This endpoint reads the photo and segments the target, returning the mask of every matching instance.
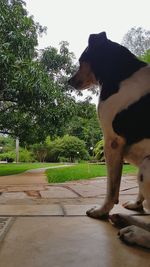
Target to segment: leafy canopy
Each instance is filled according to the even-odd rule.
[[[58,132],[62,125],[64,125],[72,114],[70,111],[74,102],[70,95],[66,93],[66,89],[62,90],[62,83],[58,82],[61,72],[63,77],[64,73],[68,74],[71,68],[72,61],[71,60],[72,55],[69,51],[66,43],[62,43],[60,50],[60,54],[58,54],[55,48],[51,48],[51,55],[56,57],[49,58],[48,49],[41,52],[41,58],[36,48],[38,44],[38,35],[45,32],[46,28],[35,22],[33,17],[29,16],[24,3],[22,0],[1,0],[0,19],[0,70],[1,74],[0,79],[0,132],[10,134],[15,137],[17,136],[22,143],[30,143],[39,141],[43,141],[48,134],[52,136]],[[46,64],[51,62],[51,68]],[[54,65],[56,60],[57,67]],[[52,75],[56,72],[56,76]]]

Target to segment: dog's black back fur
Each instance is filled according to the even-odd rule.
[[[141,68],[147,65],[147,64],[139,60],[126,48],[118,44],[107,39],[105,32],[99,33],[101,34],[90,35],[89,40],[89,45],[82,54],[79,61],[89,62],[97,80],[102,84],[101,97],[100,95],[102,101],[106,99],[113,94],[118,92],[120,82],[128,78],[135,72]]]
[[[112,125],[115,132],[119,135],[125,137],[127,145],[131,145],[132,144],[140,141],[146,138],[150,138],[150,115],[149,117],[150,111],[150,93],[149,93],[140,98],[139,100],[131,105],[126,109],[123,110],[115,116],[114,120]]]

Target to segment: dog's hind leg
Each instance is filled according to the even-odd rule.
[[[150,210],[150,156],[146,156],[143,161],[139,167],[138,179],[139,189],[139,193],[137,198],[135,202],[127,202],[124,204],[123,205],[125,208],[138,211],[142,211],[143,209],[143,203],[145,207],[145,208],[149,210]]]
[[[114,214],[110,215],[109,216],[110,221],[117,227],[121,228],[129,226],[134,225],[138,227],[142,228],[150,232],[150,224],[148,221],[147,223],[146,216],[148,220],[149,218],[150,220],[150,215],[148,214],[130,214],[131,215],[127,214],[119,213],[118,214]],[[140,218],[145,218],[145,220],[143,219]]]
[[[150,223],[145,221],[138,218],[138,216],[118,214],[113,214],[115,215],[110,216],[110,220],[116,225],[120,226],[121,227],[127,226],[119,231],[119,233],[120,239],[128,244],[132,245],[136,244],[146,248],[150,248]],[[141,197],[141,201],[144,200],[143,203],[144,208],[150,211],[150,156],[146,156],[148,157],[145,157],[139,168],[138,178],[139,188],[139,196]]]
[[[137,197],[135,201],[128,201],[124,203],[123,202],[123,207],[130,210],[141,211],[143,211],[143,204],[144,198],[141,192],[140,193],[140,189],[139,188],[139,192]]]
[[[144,200],[143,205],[146,210],[150,211],[150,156],[146,156],[148,157],[145,157],[141,165],[139,170],[138,177],[139,189],[144,198]]]
[[[127,244],[132,245],[137,245],[146,248],[150,249],[150,232],[147,231],[141,228],[134,225],[133,225],[126,227],[120,230],[118,234],[120,239]]]
[[[114,214],[109,216],[111,222],[116,226],[120,228],[122,228],[119,232],[118,234],[121,240],[128,244],[132,245],[136,245],[135,244],[146,248],[150,248],[150,223],[146,221],[142,220],[141,221],[141,216],[144,217],[141,214],[140,218],[140,220],[138,214],[136,215],[118,214]],[[147,216],[149,217],[146,219],[149,219],[150,217],[148,214]]]

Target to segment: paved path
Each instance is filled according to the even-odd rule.
[[[6,184],[6,186],[19,185],[43,184],[48,184],[47,181],[45,173],[46,168],[47,169],[51,169],[58,168],[69,167],[73,165],[59,165],[57,166],[53,166],[42,168],[29,170],[23,173],[19,174],[12,175],[6,176],[0,176],[0,186],[1,190]]]
[[[48,184],[43,169],[38,170],[33,170],[19,175],[0,177],[0,259],[2,267],[24,267],[28,266],[37,267],[97,267],[115,267],[118,265],[122,267],[131,267],[150,266],[149,262],[150,256],[149,251],[135,247],[131,248],[121,243],[117,236],[117,230],[108,222],[94,220],[86,217],[86,210],[93,206],[99,206],[104,201],[104,197],[106,193],[106,177],[100,178],[76,181],[57,184]],[[121,204],[125,201],[135,198],[138,190],[135,177],[124,176],[122,179],[120,194],[120,205],[116,205],[112,212],[130,212],[122,208]]]
[[[27,209],[23,209],[23,205],[25,207],[32,204],[32,206],[35,205],[37,211],[36,205],[48,205],[48,209],[45,209],[45,213],[50,216],[50,211],[49,206],[54,204],[62,207],[64,205],[83,205],[100,204],[102,203],[106,193],[106,177],[104,177],[87,180],[72,181],[63,183],[51,184],[48,183],[45,173],[45,168],[31,170],[21,174],[8,176],[0,176],[0,214],[4,214],[9,215],[8,209],[9,211],[11,208],[11,216],[16,208],[20,209],[23,216],[27,211]],[[134,199],[137,193],[138,189],[135,177],[133,176],[124,176],[122,180],[120,192],[120,204],[127,200]],[[58,166],[61,168],[65,166]],[[13,209],[12,205],[14,205],[14,209]],[[47,210],[49,210],[48,214],[47,214]]]
[[[34,200],[38,199],[50,199],[52,202],[52,199],[71,199],[71,201],[79,199],[84,201],[87,197],[88,199],[93,198],[103,198],[106,192],[106,178],[104,177],[87,180],[72,181],[70,182],[53,184],[49,184],[46,177],[45,170],[49,168],[62,168],[67,166],[65,165],[61,166],[55,166],[44,168],[30,170],[20,174],[14,175],[4,176],[0,176],[0,201],[6,197],[15,199],[15,193],[16,195],[16,199],[30,199]],[[137,187],[136,178],[133,176],[125,176],[122,178],[121,189],[120,193],[122,199],[127,195],[131,196],[137,193]]]

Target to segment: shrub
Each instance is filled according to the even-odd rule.
[[[69,158],[71,162],[73,162],[77,159],[88,159],[89,156],[87,151],[85,147],[85,142],[74,136],[65,135],[62,139],[61,149],[62,149],[61,153],[59,154],[62,156]]]
[[[20,148],[19,151],[19,162],[33,162],[35,161],[34,157],[32,153],[26,149],[22,148]],[[12,151],[5,153],[0,154],[0,160],[2,161],[6,161],[10,163],[15,161],[16,159],[16,153],[14,149],[13,151]]]
[[[46,158],[48,151],[48,149],[47,144],[43,143],[45,144],[36,144],[32,145],[32,146],[31,148],[35,158],[40,162],[44,162]]]
[[[58,157],[58,161],[62,163],[69,162],[69,159],[65,157]]]
[[[20,148],[19,151],[19,162],[35,162],[36,161],[34,156],[32,152],[24,148]]]
[[[0,135],[0,143],[1,151],[2,153],[6,153],[11,151],[15,149],[15,143],[14,139],[8,136]]]
[[[62,159],[66,161],[67,162],[73,162],[80,159],[85,159],[85,160],[89,158],[89,155],[85,147],[85,145],[84,141],[83,141],[78,138],[74,136],[65,135],[65,136],[61,138],[57,138],[57,139],[53,141],[49,144],[48,153],[46,157],[46,160],[49,161],[54,161],[56,162],[61,160]]]
[[[101,162],[105,162],[104,151],[104,140],[103,139],[101,140],[95,145],[94,149],[93,153],[94,151],[95,158]]]
[[[2,161],[6,161],[10,163],[14,161],[15,161],[16,156],[14,151],[10,151],[10,152],[0,154],[0,160]]]

